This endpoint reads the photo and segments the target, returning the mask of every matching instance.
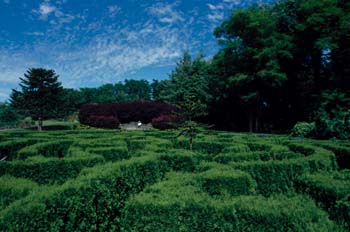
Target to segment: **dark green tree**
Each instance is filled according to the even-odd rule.
[[[41,68],[31,68],[25,73],[23,78],[20,78],[20,84],[21,90],[13,90],[10,99],[11,106],[18,110],[19,112],[23,112],[24,115],[33,117],[38,119],[38,130],[42,130],[43,120],[45,118],[56,118],[59,113],[62,102],[61,101],[62,93],[63,89],[60,82],[58,82],[58,77],[54,70],[49,70]]]
[[[148,81],[146,80],[135,80],[129,79],[131,80],[125,80],[124,85],[124,89],[126,97],[128,101],[147,101],[151,99],[151,88]]]
[[[159,85],[159,96],[161,100],[169,102],[177,106],[179,110],[179,116],[185,121],[178,136],[183,135],[187,136],[189,140],[190,151],[193,147],[193,140],[199,130],[199,126],[194,120],[207,115],[207,103],[209,102],[210,96],[208,93],[208,71],[209,65],[207,61],[205,61],[203,55],[199,55],[193,60],[188,52],[185,52],[183,56],[177,64],[175,69],[170,76],[170,80],[162,81]]]
[[[9,127],[13,126],[18,123],[21,118],[22,118],[15,109],[8,104],[6,103],[0,103],[0,127]]]

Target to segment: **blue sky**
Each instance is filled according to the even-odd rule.
[[[0,0],[0,100],[5,100],[13,88],[18,88],[19,77],[22,77],[28,68],[39,67],[54,69],[59,76],[64,87],[70,88],[93,87],[108,83],[113,83],[127,79],[166,79],[179,58],[185,50],[189,50],[193,55],[201,51],[209,58],[218,50],[217,42],[213,34],[213,29],[229,16],[230,12],[235,8],[244,7],[253,2],[262,2],[263,0],[190,0],[164,1],[128,0],[32,0]]]

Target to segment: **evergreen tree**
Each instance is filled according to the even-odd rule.
[[[49,70],[41,68],[31,68],[24,74],[24,78],[20,78],[20,83],[21,91],[13,90],[10,98],[10,102],[12,106],[21,112],[25,115],[31,116],[38,119],[38,130],[42,130],[42,123],[44,118],[56,118],[59,112],[61,105],[61,98],[63,89],[60,82],[58,82],[58,77],[54,70]]]

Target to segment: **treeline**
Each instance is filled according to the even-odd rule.
[[[81,106],[85,104],[92,103],[111,103],[122,102],[145,101],[149,101],[153,99],[152,94],[152,84],[145,80],[126,80],[123,82],[119,82],[115,84],[106,84],[96,88],[65,89],[63,89],[62,98],[62,102],[63,106],[61,111],[62,117],[68,116],[73,113],[78,111]]]
[[[350,137],[350,2],[346,0],[282,0],[273,5],[252,6],[246,9],[235,10],[229,18],[216,28],[214,33],[222,47],[219,51],[211,60],[205,60],[202,55],[192,59],[186,53],[168,80],[160,81],[158,92],[159,99],[175,103],[183,98],[191,97],[195,100],[201,102],[207,113],[207,121],[215,124],[217,128],[259,132],[284,131],[290,129],[298,122],[315,122],[315,133],[320,137]]]

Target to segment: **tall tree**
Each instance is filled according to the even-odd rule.
[[[31,116],[38,119],[38,130],[42,130],[43,118],[55,118],[59,110],[61,102],[61,98],[63,89],[60,82],[58,82],[58,77],[54,70],[49,70],[41,68],[31,68],[25,73],[23,78],[20,78],[20,83],[21,91],[13,90],[10,98],[10,102],[12,106],[22,112],[26,115]]]
[[[248,9],[235,11],[229,19],[216,29],[215,35],[219,38],[224,50],[215,57],[216,63],[223,64],[225,79],[223,84],[235,97],[239,102],[236,103],[246,112],[249,124],[249,131],[259,131],[261,126],[260,121],[263,108],[267,106],[269,93],[282,85],[286,79],[286,75],[281,69],[279,61],[279,57],[291,57],[289,50],[290,49],[289,38],[281,35],[274,32],[276,20],[271,13],[271,7],[264,6],[262,7],[252,7]],[[220,61],[220,59],[227,59],[231,62],[224,61]],[[223,78],[218,75],[217,79]],[[276,43],[277,39],[281,42]]]

